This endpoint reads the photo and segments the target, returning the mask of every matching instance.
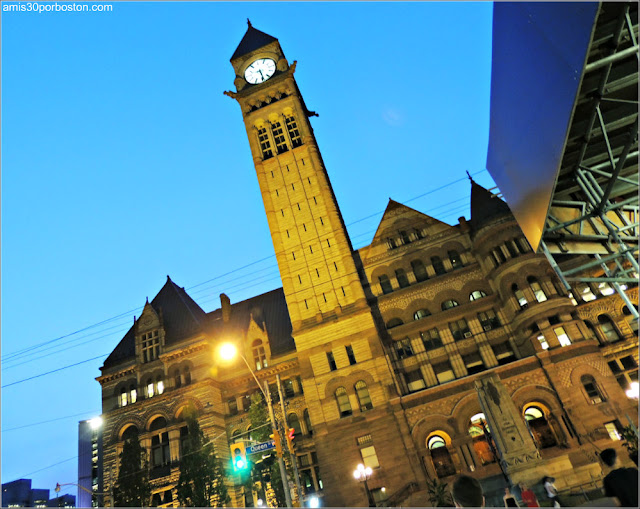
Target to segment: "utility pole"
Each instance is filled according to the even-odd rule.
[[[288,507],[292,507],[288,478],[282,455],[277,455],[281,476],[285,496],[286,506]],[[268,382],[265,380],[264,384],[265,390],[265,394],[267,401],[271,424],[275,436],[275,433],[279,433],[275,419]]]
[[[298,495],[298,507],[302,507],[302,494],[298,470],[297,463],[297,458],[292,448],[289,450],[294,474],[294,478]],[[286,411],[283,394],[281,380],[279,374],[276,374],[277,385],[281,406],[283,418],[283,422],[286,424],[285,429],[285,435],[288,431],[288,424],[286,418]]]

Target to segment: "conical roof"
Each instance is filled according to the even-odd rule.
[[[247,20],[248,28],[245,34],[230,60],[232,61],[238,58],[277,40],[277,39],[261,31],[254,28],[251,24],[249,20]]]
[[[471,197],[470,201],[471,221],[471,226],[476,231],[489,221],[495,218],[506,215],[511,215],[511,211],[505,202],[471,179]]]

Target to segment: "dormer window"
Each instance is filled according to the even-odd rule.
[[[260,370],[268,366],[267,362],[266,353],[263,345],[262,340],[258,339],[252,342],[252,350],[254,361],[256,368],[256,370]]]
[[[155,360],[159,357],[159,348],[160,344],[158,331],[157,330],[151,331],[142,335],[141,340],[141,345],[143,362],[146,363]]]

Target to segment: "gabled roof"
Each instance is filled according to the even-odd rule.
[[[372,244],[384,237],[388,236],[390,232],[396,234],[403,222],[415,229],[424,228],[434,228],[440,231],[445,228],[451,228],[451,226],[445,223],[425,214],[393,200],[389,199],[388,205],[384,212],[373,239]]]
[[[470,205],[471,219],[470,221],[472,229],[476,231],[488,222],[496,218],[507,215],[511,215],[511,211],[505,202],[471,179],[471,201]]]
[[[206,322],[206,314],[184,290],[178,286],[167,275],[167,281],[150,304],[154,311],[162,317],[165,334],[165,344],[171,344],[197,333],[202,329]],[[133,325],[105,361],[103,368],[107,368],[126,360],[135,358],[135,324]]]
[[[230,60],[232,61],[240,57],[264,46],[272,42],[277,41],[277,39],[253,27],[248,19],[248,28],[244,36]]]

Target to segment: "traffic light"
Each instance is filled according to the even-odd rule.
[[[289,451],[292,455],[294,452],[294,443],[293,445],[294,433],[295,432],[294,428],[289,428],[287,432],[286,438]]]
[[[272,435],[271,433],[270,438],[274,441],[275,445],[276,454],[280,457],[282,457],[282,452],[283,454],[281,440],[278,430],[274,429]]]
[[[242,442],[236,442],[230,446],[232,463],[235,471],[241,472],[247,469],[248,465],[246,454],[245,444]]]

